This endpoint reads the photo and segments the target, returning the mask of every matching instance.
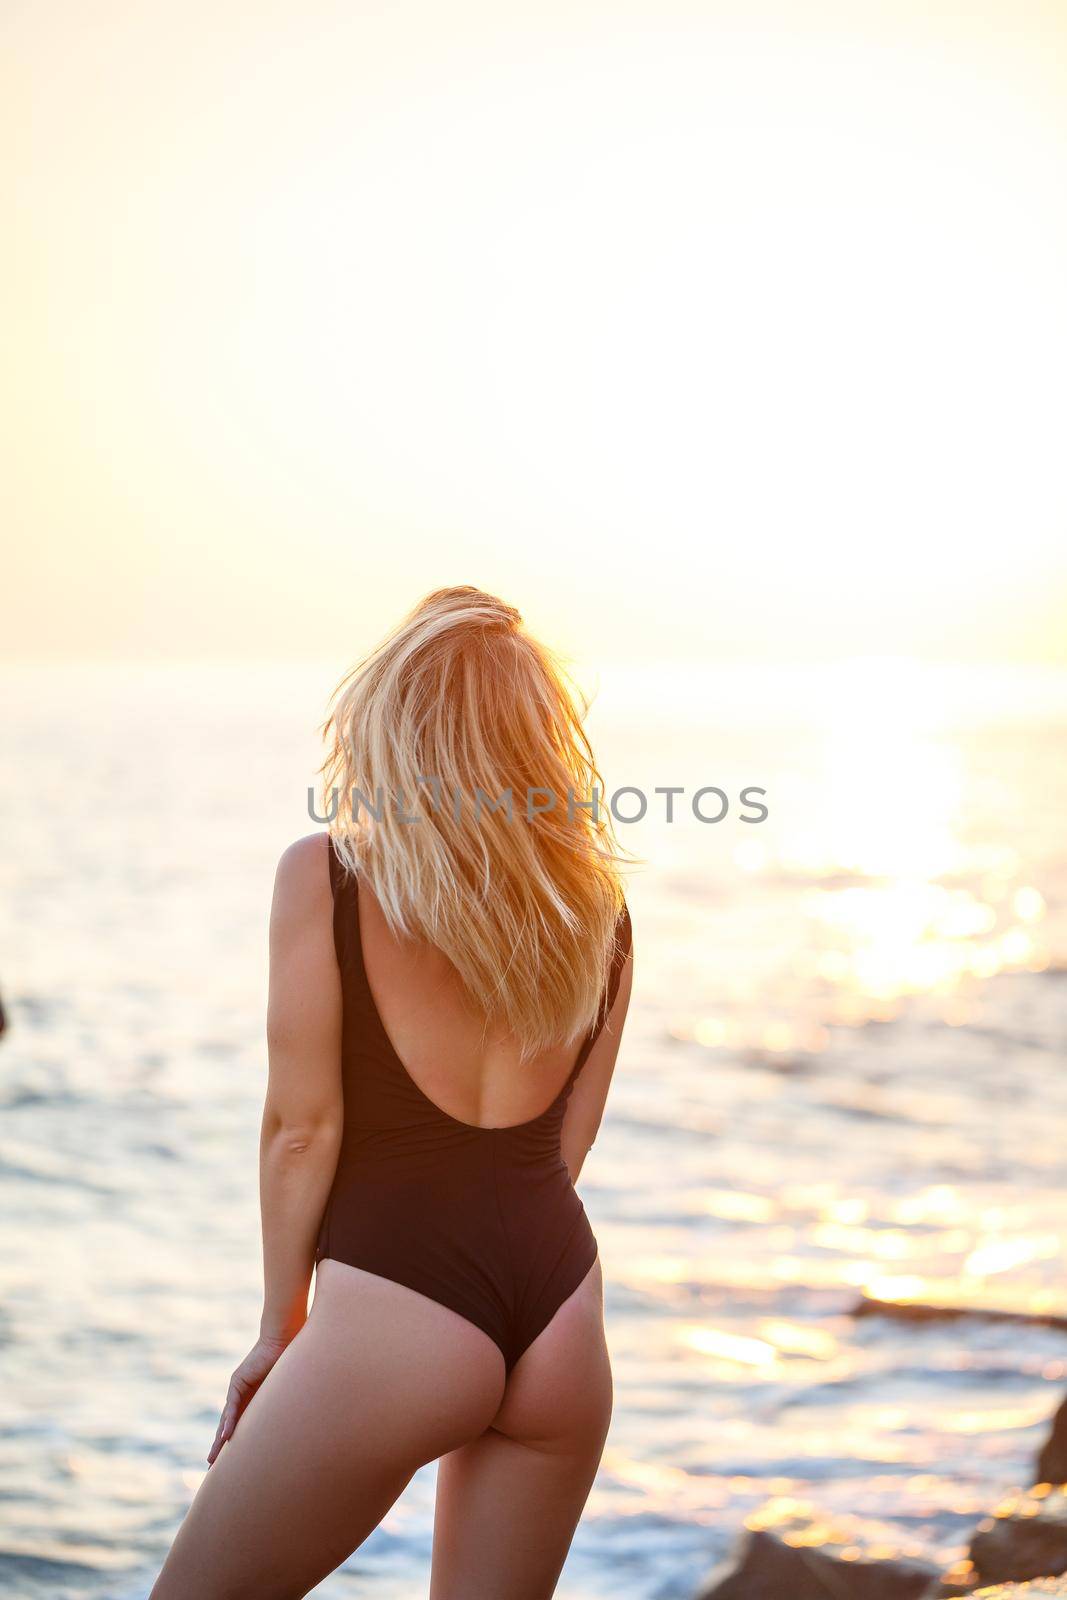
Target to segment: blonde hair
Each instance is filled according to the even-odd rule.
[[[615,839],[598,770],[583,725],[588,702],[576,699],[557,660],[524,630],[518,611],[474,587],[453,587],[433,591],[337,686],[323,730],[328,748],[322,767],[330,835],[344,867],[365,876],[395,936],[422,937],[446,954],[486,1024],[518,1039],[523,1060],[583,1035],[595,1021],[608,975],[623,896],[619,868],[623,855]],[[551,809],[539,810],[534,794],[555,796]],[[512,810],[497,804],[510,790]],[[596,791],[596,814],[586,807]]]

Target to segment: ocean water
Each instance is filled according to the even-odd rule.
[[[649,814],[619,832],[641,860],[628,873],[637,960],[634,1003],[603,1130],[579,1186],[601,1245],[617,1403],[603,1463],[558,1590],[561,1600],[683,1600],[747,1520],[809,1540],[952,1562],[980,1513],[1031,1473],[1046,1421],[1067,1387],[1067,1331],[1032,1319],[1067,1315],[1063,1252],[1067,1013],[1067,693],[1056,674],[967,672],[877,661],[791,672],[603,673],[591,719],[609,786],[643,788]],[[329,670],[234,666],[6,668],[0,676],[6,774],[0,801],[0,984],[11,1022],[0,1050],[3,1299],[0,1317],[0,1592],[20,1600],[141,1600],[201,1474],[230,1369],[256,1333],[259,1287],[256,1151],[262,1087],[267,915],[276,855],[310,826],[305,808]],[[409,1600],[426,1593],[436,1468],[425,1468],[361,1550],[315,1594]],[[853,1314],[861,1300],[960,1306],[961,1318],[923,1322]],[[722,787],[732,804],[719,824],[697,822],[688,801],[702,785]],[[743,823],[737,797],[746,785],[766,789],[767,821]],[[655,787],[682,786],[671,823]]]

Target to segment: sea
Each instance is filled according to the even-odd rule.
[[[848,662],[608,665],[575,670],[593,698],[588,719],[623,846],[635,945],[634,999],[601,1133],[578,1184],[603,1257],[616,1404],[603,1460],[557,1591],[561,1600],[687,1600],[747,1525],[858,1554],[956,1561],[977,1519],[1013,1487],[1029,1483],[1050,1416],[1067,1390],[1067,1281],[1064,1274],[1067,1072],[1067,680],[1059,671],[871,657]],[[0,1045],[0,1593],[14,1600],[144,1600],[202,1472],[230,1372],[256,1335],[260,1289],[256,1164],[265,1064],[266,932],[275,863],[288,842],[321,825],[308,815],[322,719],[339,667],[324,663],[117,663],[19,664],[0,668],[0,989],[9,1023]],[[413,1600],[427,1593],[436,1466],[425,1467],[350,1561],[314,1591],[325,1600]]]

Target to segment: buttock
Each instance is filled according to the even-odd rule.
[[[384,1305],[388,1313],[382,1322],[402,1337],[424,1325],[429,1349],[433,1351],[438,1347],[445,1328],[453,1335],[460,1333],[460,1348],[468,1350],[468,1360],[484,1359],[492,1364],[503,1380],[505,1364],[502,1351],[496,1339],[468,1317],[432,1297],[394,1279],[354,1264],[323,1256],[317,1264],[316,1273],[315,1303],[335,1320],[348,1316],[356,1305],[364,1307],[368,1296],[385,1296]],[[447,1321],[442,1321],[442,1313],[446,1313]]]

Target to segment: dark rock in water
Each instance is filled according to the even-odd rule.
[[[951,1322],[963,1319],[1046,1327],[1067,1331],[1067,1316],[1055,1313],[1033,1313],[988,1307],[941,1305],[921,1302],[885,1301],[863,1294],[850,1308],[850,1315],[856,1318],[878,1316],[893,1320],[912,1322]]]
[[[1067,1483],[1067,1399],[1065,1399],[1054,1416],[1050,1435],[1039,1456],[1037,1466],[1037,1479],[1038,1483],[1062,1484]]]
[[[925,1600],[937,1580],[936,1570],[910,1561],[842,1560],[817,1547],[787,1545],[763,1530],[744,1534],[734,1555],[712,1573],[697,1600]]]
[[[969,1555],[975,1569],[979,1586],[1044,1577],[1054,1577],[1067,1573],[1067,1486],[1051,1488],[1044,1484],[1005,1500],[978,1527],[971,1541]]]

